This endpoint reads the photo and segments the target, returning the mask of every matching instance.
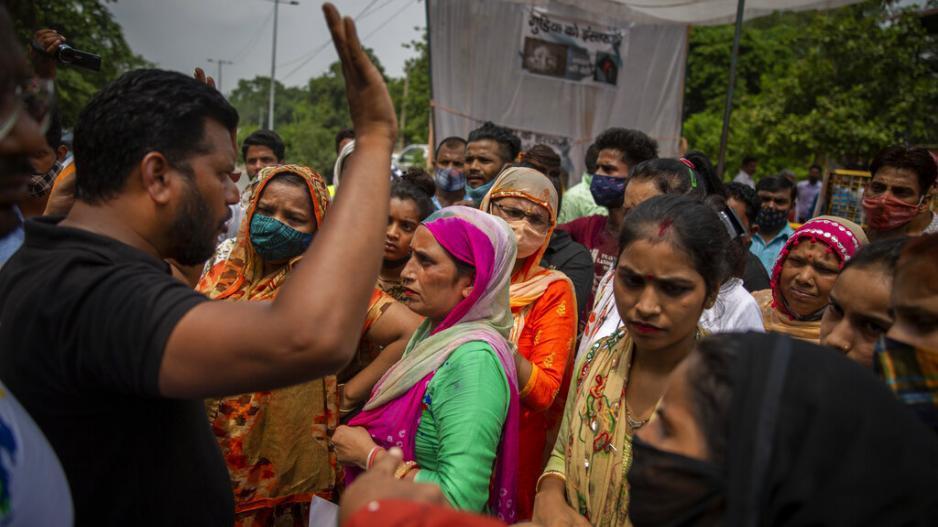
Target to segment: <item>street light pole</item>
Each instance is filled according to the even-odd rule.
[[[268,129],[273,130],[274,126],[275,92],[275,79],[277,36],[278,14],[278,8],[281,3],[289,5],[299,5],[298,0],[268,0],[274,2],[273,30],[272,47],[271,72],[270,79],[268,118]]]
[[[218,67],[217,80],[217,88],[219,92],[223,93],[222,88],[222,75],[223,65],[232,65],[234,62],[222,59],[215,59],[209,58],[206,60],[210,63],[217,63]]]

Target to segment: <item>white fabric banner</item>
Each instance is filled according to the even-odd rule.
[[[551,137],[552,146],[566,157],[572,183],[578,181],[584,168],[584,152],[599,133],[612,126],[638,129],[657,139],[661,156],[677,155],[680,136],[686,53],[686,26],[669,24],[647,25],[600,16],[569,5],[553,5],[537,9],[534,13],[546,14],[551,23],[561,24],[567,46],[574,44],[585,51],[595,63],[598,53],[608,53],[613,49],[609,35],[623,35],[619,47],[620,61],[613,83],[596,81],[597,72],[591,71],[580,80],[568,79],[566,66],[562,77],[532,71],[533,66],[525,67],[524,39],[530,37],[554,44],[561,44],[561,37],[552,32],[549,40],[541,29],[535,35],[530,26],[532,6],[505,0],[474,2],[459,0],[429,0],[428,16],[434,112],[434,136],[436,141],[452,135],[464,137],[487,120],[509,128],[526,132],[529,139],[538,135]],[[581,42],[587,28],[593,33],[605,34],[610,42]],[[565,34],[568,23],[580,29],[580,38]],[[549,48],[541,52],[544,64],[548,64]]]

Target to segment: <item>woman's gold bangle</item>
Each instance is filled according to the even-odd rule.
[[[410,472],[415,469],[419,468],[418,464],[414,461],[407,461],[399,465],[395,471],[394,476],[397,479],[402,479]]]
[[[557,471],[547,471],[542,474],[538,479],[536,485],[536,492],[539,492],[542,483],[545,478],[550,477],[558,478],[559,479],[566,483],[566,479],[564,473]]]

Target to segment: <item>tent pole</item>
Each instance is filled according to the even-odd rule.
[[[717,171],[718,176],[722,178],[725,170],[725,162],[730,120],[736,77],[736,70],[738,58],[739,44],[744,16],[745,0],[739,0],[737,10],[736,23],[731,55],[728,88],[724,111],[720,144]]]

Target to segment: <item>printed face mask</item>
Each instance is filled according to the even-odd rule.
[[[255,213],[250,224],[250,236],[251,242],[257,253],[267,261],[277,261],[289,259],[300,255],[310,244],[313,238],[313,234],[300,232],[271,217]]]
[[[625,186],[626,182],[625,178],[614,177],[596,174],[592,176],[590,191],[597,205],[609,208],[618,208],[623,207],[625,192]]]
[[[868,226],[875,230],[882,231],[890,231],[901,227],[911,222],[920,211],[922,200],[917,204],[909,204],[890,195],[885,194],[879,197],[865,197],[862,202],[866,222]]]
[[[755,222],[759,227],[760,231],[771,233],[781,230],[787,221],[788,211],[774,209],[763,207],[758,213]]]
[[[438,188],[445,192],[454,192],[465,189],[466,185],[466,177],[464,172],[460,170],[452,168],[437,168],[434,172],[434,176],[435,182]]]

